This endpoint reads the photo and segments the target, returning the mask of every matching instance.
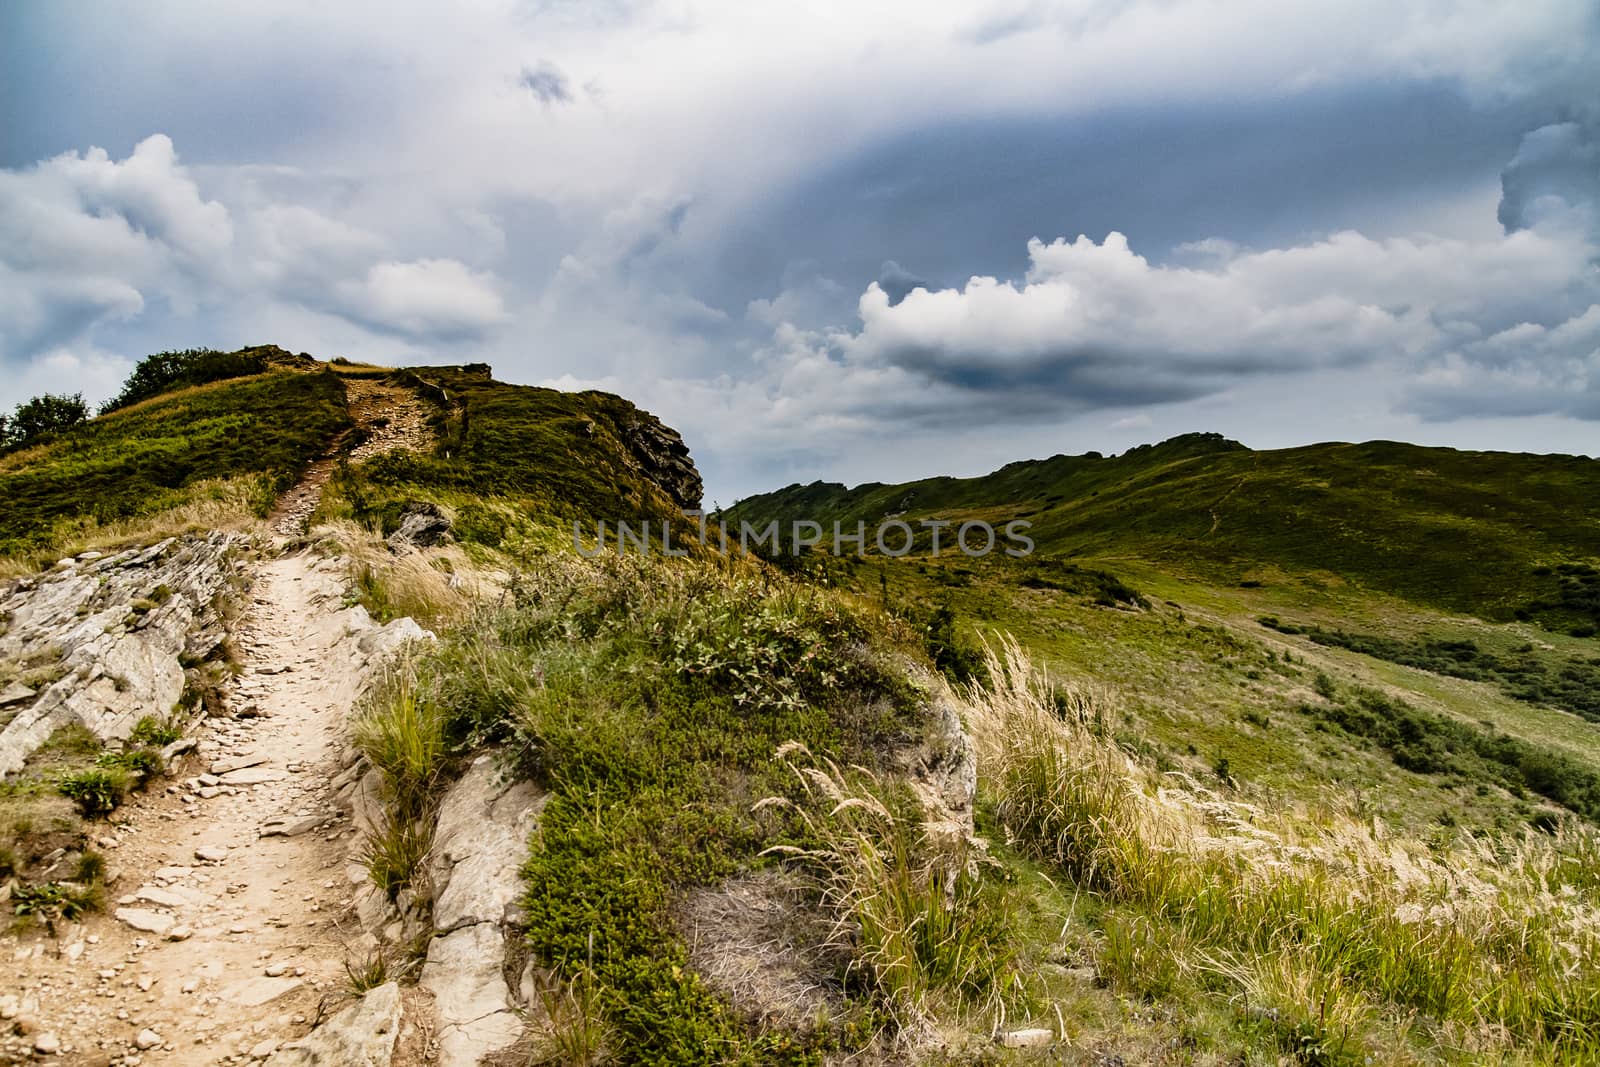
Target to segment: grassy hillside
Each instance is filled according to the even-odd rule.
[[[1592,632],[1600,617],[1600,461],[1579,457],[1459,451],[1394,443],[1327,444],[1258,452],[1213,435],[1190,435],[1107,458],[1094,453],[1015,463],[978,479],[939,478],[896,485],[801,484],[743,501],[728,511],[731,519],[878,520],[886,517],[1028,519],[1040,552],[1056,555],[1096,555],[1156,561],[1216,582],[1269,581],[1282,570],[1314,575],[1489,619],[1534,618],[1553,628]]]
[[[215,496],[265,515],[277,493],[291,484],[308,462],[327,450],[335,437],[350,426],[342,382],[330,372],[272,371],[163,393],[71,428],[47,442],[0,458],[0,556],[44,552],[87,530],[137,520]]]
[[[456,509],[459,536],[494,547],[516,532],[579,519],[591,532],[595,521],[676,519],[685,501],[674,498],[674,487],[698,500],[698,477],[684,452],[678,470],[662,472],[637,443],[645,433],[675,434],[623,398],[596,391],[573,393],[493,381],[486,368],[434,367],[399,371],[394,379],[417,389],[435,407],[432,422],[437,444],[431,454],[393,453],[338,473],[324,517],[346,516],[392,528],[405,506],[425,499]]]
[[[1515,701],[1493,680],[1443,676],[1312,639],[1315,633],[1408,632],[1466,626],[1497,664],[1533,627],[1465,621],[1346,587],[1312,600],[1295,587],[1206,586],[1144,566],[1123,572],[1053,560],[809,560],[783,574],[756,561],[597,559],[554,551],[503,564],[514,576],[440,629],[442,640],[367,709],[362,744],[398,799],[392,832],[371,842],[373,878],[398,894],[428,846],[428,807],[440,784],[483,745],[552,794],[525,864],[524,941],[567,1007],[528,1062],[709,1063],[1439,1064],[1591,1062],[1600,1045],[1596,807],[1600,730],[1562,710]],[[952,831],[908,793],[894,749],[915,740],[923,694],[955,700],[977,749],[977,842]],[[1007,1053],[993,1035],[1027,1027],[1049,1032],[1050,1051]],[[926,661],[971,684],[904,684],[900,670]],[[1540,654],[1571,655],[1588,641],[1554,634]],[[380,583],[398,579],[416,555],[386,562]],[[979,634],[1004,656],[972,654]]]

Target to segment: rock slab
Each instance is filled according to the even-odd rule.
[[[269,1067],[390,1067],[400,1031],[402,1004],[399,986],[391,982],[370,990],[358,1001],[341,1010],[304,1037],[280,1047],[266,1062]]]

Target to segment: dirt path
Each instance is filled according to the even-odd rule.
[[[344,1000],[347,989],[346,961],[366,955],[352,905],[364,872],[348,866],[354,828],[336,805],[348,717],[363,682],[364,656],[344,625],[346,578],[342,562],[303,552],[261,562],[253,574],[246,613],[235,635],[243,669],[226,694],[231,716],[206,719],[192,731],[198,746],[147,792],[135,795],[95,832],[107,865],[107,907],[78,924],[62,924],[57,939],[38,931],[19,934],[0,982],[0,1013],[9,1035],[0,1040],[0,1061],[108,1065],[195,1065],[260,1062]],[[368,433],[355,458],[428,443],[425,405],[406,390],[382,383],[349,382],[352,412]],[[334,465],[331,456],[285,498],[277,513],[279,533],[299,533]]]
[[[306,1032],[322,1005],[342,995],[347,944],[356,938],[348,913],[355,886],[346,869],[350,823],[335,810],[332,795],[346,717],[356,695],[357,669],[340,654],[342,627],[332,616],[343,607],[343,576],[336,562],[302,554],[263,563],[257,572],[248,619],[238,637],[246,665],[229,703],[242,718],[211,718],[198,730],[199,748],[164,791],[139,795],[117,812],[100,842],[116,880],[108,890],[107,910],[52,940],[29,937],[16,952],[14,981],[39,1033],[52,1032],[62,1045],[61,1062],[158,1064],[212,1064],[237,1055],[265,1057],[275,1043]]]
[[[424,450],[431,446],[433,438],[427,424],[432,408],[411,391],[401,386],[381,381],[352,379],[345,382],[348,405],[362,439],[360,444],[350,449],[346,438],[336,442],[330,453],[313,462],[297,485],[284,495],[268,521],[277,535],[293,537],[303,532],[306,521],[314,511],[340,457],[357,462],[397,449]]]

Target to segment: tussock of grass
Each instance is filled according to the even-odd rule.
[[[846,771],[830,760],[817,760],[804,745],[783,745],[778,754],[806,794],[801,805],[783,797],[766,798],[759,806],[782,806],[798,813],[815,845],[776,845],[767,851],[793,858],[813,873],[818,893],[834,916],[832,942],[846,951],[894,1010],[903,1014],[902,1026],[932,1026],[937,1018],[964,1017],[972,1009],[993,1017],[1004,1017],[1006,1001],[1021,1000],[1022,980],[1015,970],[1016,950],[1008,938],[1008,902],[992,868],[983,861],[982,844],[902,798],[899,817],[892,811],[883,780],[862,769]]]
[[[1070,876],[1079,886],[1146,917],[1107,936],[1113,971],[1138,976],[1158,996],[1166,985],[1153,961],[1204,971],[1223,988],[1252,994],[1296,1019],[1283,1040],[1316,1046],[1324,1056],[1399,1030],[1426,1044],[1585,1062],[1600,1053],[1600,904],[1591,870],[1596,846],[1592,830],[1566,827],[1553,838],[1467,839],[1453,851],[1434,851],[1344,819],[1299,826],[1216,796],[1179,775],[1158,782],[1073,716],[1059,716],[1050,685],[1014,643],[989,656],[990,685],[963,692],[980,762],[980,781],[1004,830],[1022,847]]]
[[[565,983],[547,977],[536,985],[539,1001],[547,1022],[539,1034],[529,1061],[530,1067],[547,1064],[562,1067],[594,1067],[609,1060],[615,1035],[604,1014],[600,987],[591,972],[582,969]]]
[[[352,579],[364,603],[374,617],[384,621],[409,616],[425,627],[436,628],[460,622],[489,588],[462,548],[448,544],[395,556],[378,532],[347,519],[338,519],[318,528],[349,561]]]
[[[362,859],[373,883],[393,901],[401,890],[411,884],[421,869],[431,846],[433,805],[445,774],[448,755],[443,710],[421,690],[413,663],[405,660],[386,674],[353,722],[352,732],[355,743],[379,774],[388,817],[363,843]]]

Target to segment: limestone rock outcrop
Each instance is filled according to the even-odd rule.
[[[0,773],[13,773],[57,728],[79,722],[103,741],[126,738],[141,717],[170,715],[185,691],[185,664],[203,661],[215,655],[227,633],[219,609],[237,573],[240,536],[222,532],[171,539],[109,555],[90,551],[57,563],[53,569],[0,586],[0,670],[11,677],[0,712]]]

